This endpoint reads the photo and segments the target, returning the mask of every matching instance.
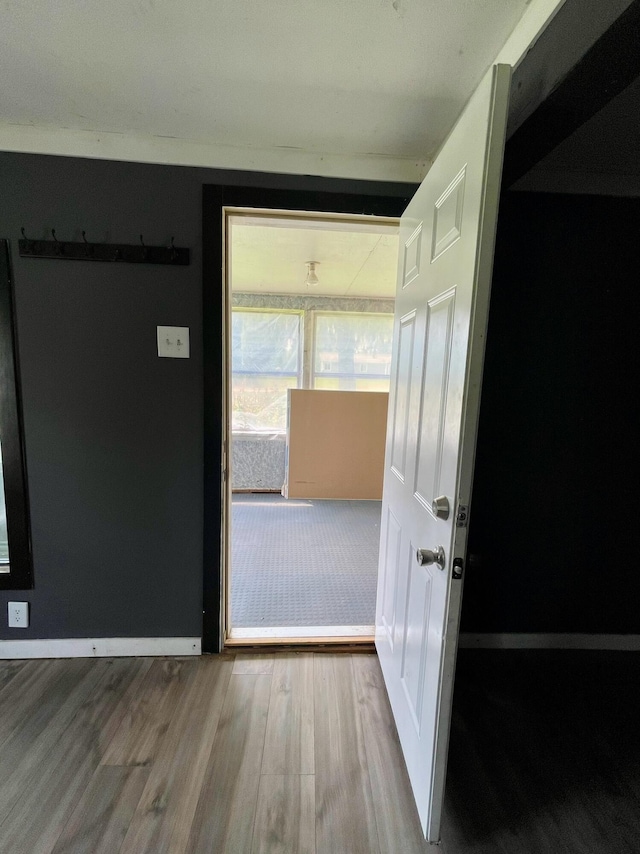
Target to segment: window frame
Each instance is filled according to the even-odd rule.
[[[14,289],[9,242],[5,239],[0,239],[0,440],[2,447],[3,474],[9,549],[9,571],[0,572],[0,589],[11,590],[26,590],[33,588],[33,574],[25,447],[22,413],[15,312]]]

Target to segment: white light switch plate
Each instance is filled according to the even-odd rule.
[[[190,354],[189,345],[189,327],[159,326],[157,328],[158,357],[181,358],[189,358]]]
[[[18,628],[27,628],[29,625],[29,621],[28,602],[8,602],[8,626]]]

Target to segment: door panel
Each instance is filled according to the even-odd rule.
[[[414,556],[417,546],[412,541],[408,561],[408,576],[409,582],[407,587],[405,628],[402,655],[402,668],[401,677],[416,731],[420,733],[423,695],[422,686],[425,671],[426,657],[428,653],[426,634],[428,630],[432,588],[432,578],[429,572],[419,572]]]
[[[399,523],[389,507],[386,522],[386,541],[384,565],[383,598],[381,611],[383,623],[389,644],[393,649],[394,642],[396,618],[396,605],[397,579],[399,568],[401,537],[401,531]]]
[[[421,221],[416,227],[404,244],[402,286],[406,287],[420,274],[421,254],[422,228]]]
[[[466,165],[453,180],[449,186],[435,204],[431,259],[432,263],[461,236],[463,213]]]
[[[404,482],[409,420],[409,405],[412,375],[416,311],[412,312],[401,319],[398,346],[398,356],[395,377],[396,391],[393,410],[394,414],[393,425],[391,459],[392,471]]]
[[[469,505],[498,199],[510,77],[509,66],[495,66],[480,84],[401,220],[398,281],[383,504],[376,632],[377,648],[424,833],[430,841],[438,842],[444,789],[452,691],[462,589],[462,566],[466,545],[466,521],[456,525],[457,508]],[[432,563],[437,546],[443,546],[444,561]],[[437,497],[444,497],[439,508],[431,506]]]
[[[431,512],[432,501],[440,494],[441,474],[446,411],[447,387],[451,349],[455,293],[454,288],[429,302],[427,308],[425,357],[423,371],[422,397],[420,411],[420,438],[418,446],[415,485],[416,498]]]

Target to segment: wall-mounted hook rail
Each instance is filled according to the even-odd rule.
[[[140,235],[140,244],[117,244],[95,243],[87,241],[86,232],[82,230],[82,242],[64,242],[57,238],[55,229],[51,229],[52,240],[35,240],[27,237],[24,228],[21,229],[22,238],[18,241],[20,257],[69,260],[136,263],[145,263],[184,266],[190,264],[190,249],[175,247],[172,237],[170,246],[147,246]]]

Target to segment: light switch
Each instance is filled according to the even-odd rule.
[[[158,357],[179,358],[189,358],[190,354],[189,345],[189,327],[161,326],[157,326]]]

